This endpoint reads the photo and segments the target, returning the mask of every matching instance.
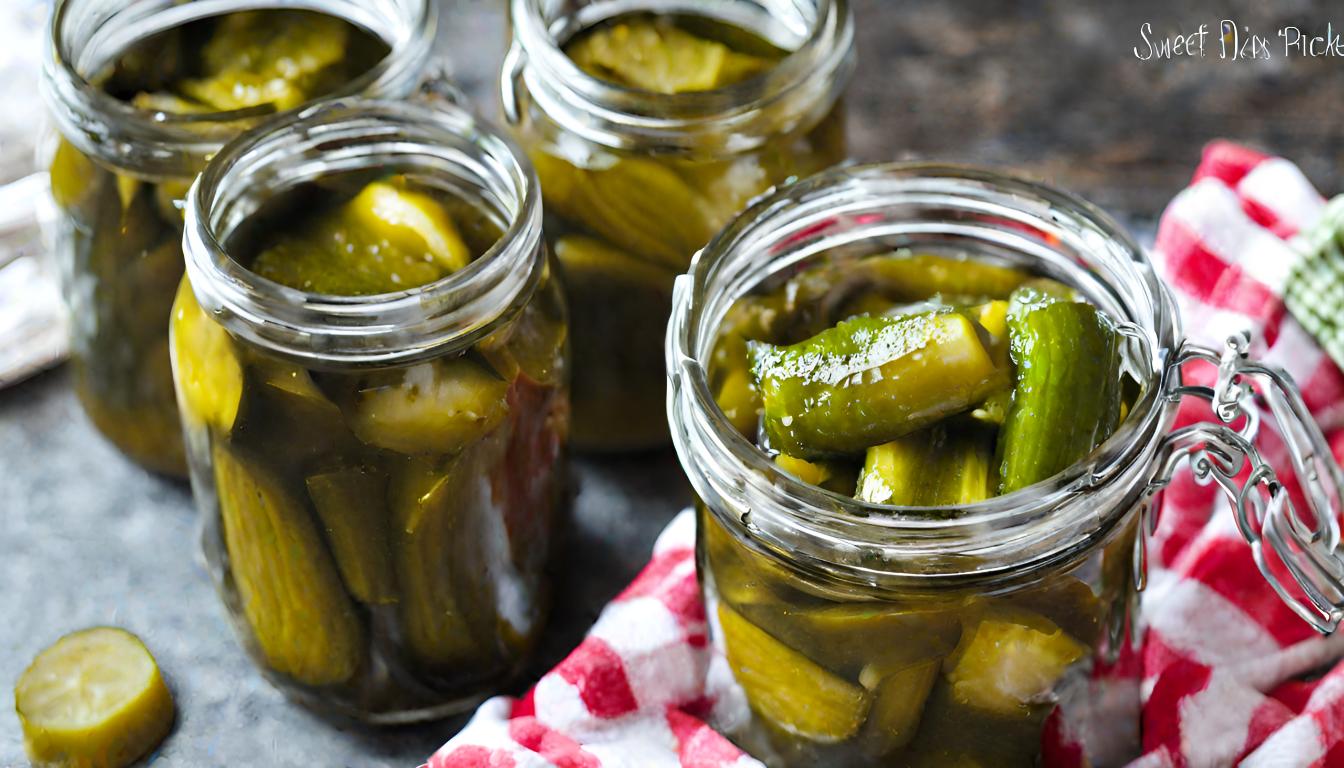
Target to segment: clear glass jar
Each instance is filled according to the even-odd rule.
[[[684,272],[693,253],[752,199],[777,183],[808,175],[843,160],[846,152],[841,95],[853,69],[853,24],[847,0],[813,0],[787,4],[734,0],[688,3],[675,0],[581,0],[511,0],[513,39],[501,82],[505,116],[537,168],[546,200],[549,235],[564,272],[574,338],[575,444],[582,449],[617,451],[665,445],[668,437],[662,406],[665,390],[661,348],[675,275]],[[791,53],[762,76],[716,90],[667,95],[617,86],[584,73],[563,51],[567,40],[609,18],[640,12],[694,14],[744,29]]]
[[[560,522],[568,416],[565,308],[541,234],[541,200],[533,171],[513,146],[458,108],[352,100],[325,104],[267,124],[224,147],[193,187],[185,219],[186,278],[172,313],[172,357],[195,497],[203,513],[206,558],[242,642],[269,679],[288,695],[310,705],[375,722],[403,722],[461,712],[512,679],[537,641],[549,603],[546,569]],[[505,234],[468,266],[435,282],[397,293],[350,297],[304,293],[261,278],[229,256],[230,237],[269,201],[306,182],[361,171],[404,175],[412,182],[475,205]]]
[[[969,168],[894,165],[863,167],[823,174],[762,199],[711,242],[677,284],[667,346],[670,385],[668,408],[675,447],[700,499],[699,559],[713,638],[724,659],[725,699],[716,707],[717,726],[772,766],[947,765],[1037,765],[1044,743],[1062,732],[1081,742],[1090,766],[1123,765],[1138,749],[1139,686],[1111,672],[1139,637],[1136,596],[1144,577],[1143,525],[1154,523],[1156,495],[1182,459],[1225,488],[1266,576],[1293,607],[1322,631],[1334,630],[1344,601],[1337,555],[1341,473],[1294,387],[1282,374],[1245,359],[1245,339],[1233,339],[1221,353],[1183,342],[1176,307],[1144,254],[1112,219],[1085,202],[1039,185]],[[932,516],[910,509],[869,504],[806,484],[787,473],[738,432],[716,405],[705,371],[721,320],[733,301],[776,274],[789,274],[838,249],[859,256],[923,246],[1023,268],[1073,285],[1116,321],[1124,339],[1126,370],[1143,386],[1120,429],[1082,463],[1024,490]],[[1310,479],[1307,508],[1298,511],[1254,447],[1260,409],[1245,383],[1252,379],[1293,448],[1296,476]],[[1182,396],[1210,400],[1219,419],[1171,432]],[[1197,359],[1219,366],[1216,388],[1183,384],[1182,366]],[[1244,487],[1238,476],[1248,464],[1253,470]]]
[[[178,476],[186,472],[167,350],[167,317],[182,271],[182,198],[193,179],[222,144],[273,111],[269,107],[181,115],[143,109],[107,94],[97,81],[135,43],[196,20],[252,9],[306,9],[341,19],[378,37],[391,51],[369,71],[325,94],[326,98],[353,95],[399,98],[410,94],[426,72],[435,29],[435,4],[426,0],[390,0],[373,4],[356,0],[192,0],[61,0],[53,13],[49,54],[44,63],[43,92],[61,137],[51,162],[54,195],[58,211],[54,229],[57,258],[71,321],[71,348],[76,390],[94,425],[127,455],[151,470]]]

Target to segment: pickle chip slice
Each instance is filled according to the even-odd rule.
[[[579,38],[566,51],[575,64],[592,76],[629,87],[664,94],[705,91],[727,86],[767,71],[772,65],[771,60],[736,52],[723,43],[699,37],[664,20],[654,19],[632,19],[595,30]]]
[[[228,332],[206,314],[197,301],[188,279],[184,277],[180,283],[171,318],[171,352],[178,398],[187,420],[205,424],[226,434],[231,430],[237,417],[243,389],[243,371]]]
[[[115,768],[128,765],[153,750],[167,735],[174,722],[174,701],[150,652],[134,635],[118,628],[100,627],[70,633],[39,654],[19,678],[15,691],[16,709],[21,723],[28,754],[36,765],[88,768]]]
[[[206,76],[182,81],[179,86],[184,94],[218,110],[232,110],[272,104],[278,110],[292,109],[330,88],[328,73],[346,57],[350,26],[336,17],[310,12],[254,12],[233,13],[223,17],[201,52]]]
[[[780,729],[815,742],[834,743],[848,739],[858,732],[868,714],[872,697],[868,691],[834,674],[753,624],[725,604],[720,604],[718,612],[728,662],[754,711]]]
[[[508,413],[507,393],[509,384],[472,359],[460,358],[427,362],[405,369],[401,380],[382,386],[374,386],[361,390],[349,415],[349,425],[358,438],[368,444],[406,454],[438,453],[454,454],[494,430]]]

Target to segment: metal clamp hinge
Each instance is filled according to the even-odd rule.
[[[1219,421],[1189,425],[1173,432],[1165,442],[1158,473],[1148,490],[1155,494],[1168,484],[1179,464],[1187,458],[1197,479],[1217,483],[1231,504],[1239,531],[1250,545],[1258,569],[1276,592],[1298,615],[1322,633],[1332,633],[1344,618],[1344,563],[1339,554],[1339,516],[1344,507],[1344,474],[1334,459],[1322,431],[1312,417],[1291,377],[1284,371],[1248,358],[1249,336],[1240,333],[1228,339],[1222,351],[1185,343],[1172,360],[1173,367],[1201,359],[1218,366],[1216,386],[1185,386],[1176,375],[1166,395],[1172,403],[1191,396],[1207,400]],[[1257,445],[1263,428],[1261,404],[1267,405],[1306,502],[1307,510],[1299,510],[1279,475]],[[1285,585],[1284,575],[1296,585],[1296,591]]]

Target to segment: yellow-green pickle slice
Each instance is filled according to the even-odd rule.
[[[255,258],[249,267],[262,277],[311,293],[346,296],[373,295],[411,289],[440,279],[467,265],[472,255],[445,207],[428,195],[408,188],[403,179],[395,178],[369,184],[344,205],[308,218],[292,231],[285,232]]]
[[[1024,611],[990,612],[964,630],[961,644],[945,663],[947,680],[951,685],[953,697],[958,703],[999,715],[1027,715],[1031,706],[1042,703],[1041,697],[1051,691],[1067,668],[1087,655],[1089,649],[1042,616]]]
[[[666,17],[640,16],[620,20],[585,33],[567,47],[566,52],[576,65],[592,76],[632,88],[664,94],[704,91],[725,87],[768,71],[775,64],[771,59],[740,53],[721,42],[700,37],[677,26],[674,20]]]
[[[184,415],[190,421],[207,425],[225,435],[232,429],[237,417],[243,389],[243,372],[232,339],[223,327],[205,314],[197,301],[188,279],[184,277],[180,284],[171,319],[171,351],[178,394]]]
[[[150,652],[134,635],[118,628],[100,627],[70,633],[40,653],[21,675],[15,689],[15,705],[23,731],[26,750],[34,764],[54,768],[122,768],[149,753],[167,736],[174,722],[174,701]]]
[[[872,701],[871,692],[834,674],[753,624],[727,605],[720,603],[718,611],[727,661],[753,710],[772,725],[786,732],[819,743],[834,743],[849,739],[857,733],[867,717]]]
[[[419,364],[396,372],[398,378],[388,383],[376,382],[360,390],[347,413],[350,427],[359,438],[368,444],[405,454],[439,453],[452,454],[475,442],[498,427],[508,413],[507,395],[508,383],[480,364],[463,356],[449,360],[437,360]]]
[[[340,684],[352,678],[361,664],[364,632],[320,533],[304,504],[275,477],[235,454],[223,443],[215,443],[213,454],[218,498],[231,577],[256,644],[270,668],[303,684],[318,686]]]
[[[316,95],[329,90],[344,78],[338,67],[346,56],[350,25],[336,17],[304,11],[253,11],[232,13],[220,19],[210,39],[200,51],[206,75],[181,81],[178,86],[184,94],[217,110],[232,110],[271,104],[278,110],[293,109]]]

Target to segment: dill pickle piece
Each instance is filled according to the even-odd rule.
[[[726,604],[719,604],[718,614],[727,661],[753,710],[772,725],[802,738],[821,743],[835,743],[851,738],[860,728],[868,714],[872,696],[867,690],[834,674],[753,624]]]
[[[752,383],[749,369],[744,365],[732,367],[724,377],[716,396],[716,402],[737,431],[745,436],[754,437],[757,431],[760,417],[761,400]]]
[[[664,163],[636,157],[611,158],[609,163],[599,168],[583,168],[541,150],[531,153],[545,196],[547,210],[577,225],[627,253],[631,258],[665,267],[677,275],[686,270],[693,254],[712,237],[720,222],[705,215],[707,206],[700,192]]]
[[[1004,716],[1027,716],[1032,705],[1041,702],[1068,667],[1086,657],[1089,649],[1042,616],[1024,611],[989,613],[964,630],[961,643],[944,664],[946,677],[951,686],[953,697],[958,703]]]
[[[392,540],[394,569],[400,594],[398,614],[409,652],[417,662],[431,668],[455,668],[469,664],[492,663],[499,647],[490,640],[499,624],[492,605],[491,579],[477,517],[490,512],[490,471],[501,459],[508,445],[503,429],[450,458],[418,456],[394,472],[389,493],[393,523]]]
[[[338,18],[324,14],[300,11],[242,11],[222,16],[201,51],[203,76],[181,80],[177,85],[182,93],[217,110],[231,110],[270,105],[281,111],[295,108],[317,95],[329,90],[343,79],[336,70],[346,57],[350,25]]]
[[[854,494],[858,476],[855,467],[845,462],[837,460],[817,460],[811,462],[781,454],[774,459],[777,465],[804,482],[847,496]]]
[[[872,664],[865,667],[860,675],[860,683],[873,692],[874,700],[867,719],[858,736],[862,751],[871,758],[880,758],[906,746],[914,739],[927,701],[939,676],[941,668],[941,658],[897,666]]]
[[[548,309],[533,303],[523,308],[516,319],[506,328],[484,340],[478,346],[478,350],[501,378],[512,380],[520,371],[535,383],[548,386],[560,383],[565,373],[564,360],[560,353],[565,349],[568,339],[568,328],[555,282],[539,288],[538,295],[554,300],[555,306]]]
[[[970,313],[984,332],[985,345],[997,367],[1007,370],[1011,365],[1010,346],[1010,336],[1008,326],[1009,303],[1005,300],[995,300],[971,309]]]
[[[720,42],[699,37],[676,26],[668,19],[650,18],[635,18],[614,23],[583,34],[565,49],[574,64],[592,76],[627,87],[665,94],[713,90],[732,84],[767,71],[774,64],[770,60],[737,52]]]
[[[1017,368],[1013,403],[1000,433],[998,451],[1001,459],[999,492],[1003,495],[1045,480],[1086,457],[1117,428],[1120,410],[1120,360],[1117,333],[1096,308],[1080,302],[1054,301],[1010,319],[1013,358]]]
[[[368,444],[405,454],[432,453],[453,454],[497,428],[508,412],[507,397],[508,384],[482,365],[465,357],[446,360],[441,359],[418,364],[399,371],[397,379],[385,382],[376,381],[357,392],[346,414],[349,426],[358,438]]]
[[[188,279],[182,277],[171,317],[171,353],[174,378],[183,415],[187,420],[207,425],[223,434],[231,430],[237,417],[243,389],[243,373],[232,339],[224,328],[206,314],[197,301]]]
[[[386,500],[388,478],[382,473],[370,467],[346,467],[313,475],[306,479],[307,489],[325,533],[342,578],[351,595],[363,603],[384,604],[397,602],[397,593],[391,558]]]
[[[62,137],[58,143],[49,169],[50,187],[52,198],[62,208],[68,210],[81,209],[90,204],[99,187],[97,182],[102,173],[95,163]]]
[[[341,684],[354,676],[362,661],[364,632],[320,534],[304,505],[277,480],[259,467],[235,455],[224,445],[215,443],[213,454],[218,499],[231,577],[256,643],[270,668],[303,684],[318,686]]]
[[[968,257],[927,254],[914,254],[907,251],[866,258],[858,264],[858,273],[878,287],[889,298],[899,301],[913,301],[926,299],[937,294],[947,294],[961,296],[982,296],[988,299],[1007,299],[1012,292],[1029,279],[1029,275],[1023,271],[974,260]]]
[[[739,606],[743,615],[766,631],[787,640],[790,646],[832,671],[847,677],[857,677],[865,667],[875,664],[888,668],[897,668],[928,661],[940,661],[956,648],[962,631],[959,604],[840,603],[819,607],[790,605],[774,602]]]
[[[428,195],[408,189],[399,177],[369,184],[344,205],[308,218],[292,231],[284,232],[252,261],[250,268],[261,276],[299,290],[321,294],[349,296],[377,294],[407,290],[441,279],[470,262],[470,252],[444,206]]]
[[[408,189],[402,183],[383,181],[369,184],[345,206],[343,213],[350,221],[364,227],[374,236],[409,253],[422,253],[431,257],[447,273],[465,268],[471,257],[469,250],[445,208],[428,195]]]
[[[70,633],[40,653],[20,677],[15,688],[15,707],[23,731],[25,747],[34,764],[51,768],[120,768],[131,764],[154,749],[168,735],[174,721],[173,698],[152,655],[139,639],[122,629],[98,627]]]
[[[788,348],[758,342],[752,345],[754,382],[763,399],[763,427],[771,446],[786,454],[806,459],[855,454],[918,430],[946,416],[967,410],[1008,385],[1006,373],[994,366],[972,322],[962,314],[946,312],[895,318],[855,318]]]
[[[991,482],[994,452],[994,434],[969,422],[955,425],[939,424],[868,449],[856,497],[869,503],[922,507],[955,506],[977,502],[992,497],[994,488]]]

